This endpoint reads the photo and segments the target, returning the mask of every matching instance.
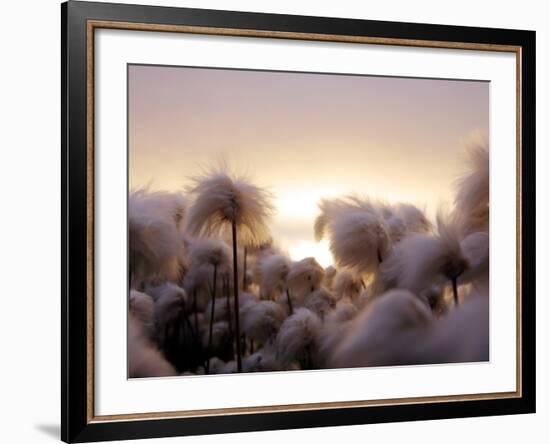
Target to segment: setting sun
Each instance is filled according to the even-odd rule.
[[[325,268],[333,264],[333,258],[328,246],[328,242],[323,240],[319,242],[309,241],[302,241],[289,247],[288,250],[291,259],[296,261],[308,257],[314,257],[321,266]]]

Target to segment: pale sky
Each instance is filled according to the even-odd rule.
[[[202,167],[215,166],[224,160],[236,173],[244,173],[257,185],[266,187],[274,194],[277,213],[272,222],[273,239],[295,259],[313,255],[326,267],[331,261],[326,244],[317,245],[312,237],[318,199],[352,192],[393,201],[406,201],[419,205],[432,216],[440,204],[451,203],[455,180],[464,171],[463,154],[465,144],[475,135],[489,133],[489,83],[485,82],[256,71],[131,65],[129,69],[129,189],[147,186],[153,190],[181,190]]]

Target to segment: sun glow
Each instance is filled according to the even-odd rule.
[[[315,242],[313,238],[313,230],[315,219],[319,212],[318,203],[322,198],[333,197],[343,194],[347,190],[336,187],[321,187],[300,189],[284,187],[274,190],[276,212],[273,229],[276,238],[287,252],[292,260],[297,261],[309,257],[314,257],[321,266],[326,267],[333,264],[333,259],[327,241]]]
[[[346,193],[346,188],[330,188],[317,187],[310,189],[298,189],[294,188],[290,189],[275,189],[275,204],[277,211],[277,216],[286,219],[302,219],[313,220],[319,212],[318,205],[321,199],[335,197]]]
[[[328,242],[324,240],[320,242],[308,241],[301,241],[292,246],[289,247],[289,254],[292,260],[296,261],[308,257],[314,257],[321,266],[325,268],[333,264],[333,258],[328,245]]]

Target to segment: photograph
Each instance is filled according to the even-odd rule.
[[[214,67],[127,64],[128,198],[127,202],[128,286],[127,300],[127,378],[183,377],[255,372],[315,371],[387,366],[432,365],[490,361],[489,308],[490,82],[483,80],[378,76],[343,73],[275,71]]]

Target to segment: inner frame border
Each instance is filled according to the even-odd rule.
[[[86,225],[87,253],[87,281],[86,301],[87,321],[86,325],[87,337],[87,370],[86,374],[87,390],[86,410],[88,423],[92,423],[169,418],[184,418],[234,415],[333,409],[448,402],[521,398],[523,393],[522,384],[522,221],[522,73],[522,47],[518,45],[508,45],[466,42],[458,42],[326,34],[229,28],[143,23],[88,19],[86,23],[86,106],[87,110],[86,123],[87,142],[86,147],[86,178],[87,188],[86,197],[87,219]],[[111,29],[143,31],[186,33],[195,34],[335,42],[342,43],[355,43],[412,47],[455,49],[515,53],[516,59],[516,274],[516,392],[506,392],[441,396],[400,398],[379,400],[350,401],[246,407],[123,414],[95,416],[94,410],[94,213],[94,38],[96,29]]]

